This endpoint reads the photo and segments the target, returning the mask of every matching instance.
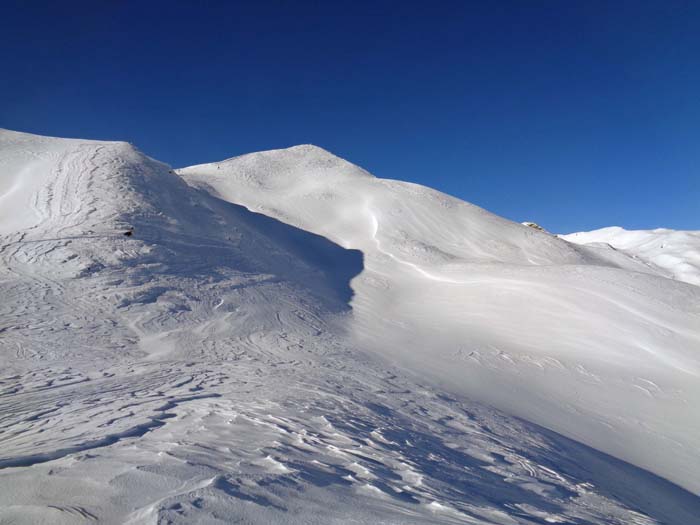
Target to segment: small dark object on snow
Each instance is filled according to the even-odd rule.
[[[133,234],[133,228],[130,228],[128,231],[124,232],[124,235],[128,237],[132,236]]]

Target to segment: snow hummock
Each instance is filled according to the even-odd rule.
[[[0,522],[71,523],[86,519],[110,523],[311,523],[692,523],[700,513],[700,423],[693,410],[700,398],[700,287],[669,278],[667,269],[631,252],[578,244],[499,217],[480,208],[422,186],[378,178],[324,150],[310,145],[252,154],[175,171],[126,143],[56,139],[0,130],[0,472]]]

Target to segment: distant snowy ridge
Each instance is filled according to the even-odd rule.
[[[559,236],[570,242],[605,249],[605,245],[624,252],[631,257],[642,261],[660,273],[675,279],[700,286],[700,231],[678,231],[663,229],[629,231],[619,227],[608,227],[592,231],[568,234]]]

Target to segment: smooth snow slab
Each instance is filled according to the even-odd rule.
[[[675,279],[700,286],[700,231],[676,231],[667,229],[643,230],[629,231],[619,227],[610,227],[586,232],[580,232],[559,236],[572,243],[587,245],[601,249],[610,248],[621,251],[633,258],[641,261],[653,268],[660,273]]]
[[[365,257],[364,271],[351,283],[354,291],[352,331],[360,345],[447,385],[450,389],[489,403],[647,469],[700,494],[700,421],[694,408],[700,400],[700,289],[661,276],[666,273],[626,254],[569,243],[553,235],[502,219],[480,208],[420,185],[370,177],[365,171],[313,145],[282,150],[262,152],[177,171],[191,184],[232,202],[324,236],[345,247],[361,250]]]

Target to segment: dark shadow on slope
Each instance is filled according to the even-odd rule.
[[[313,294],[329,312],[341,312],[348,309],[354,294],[349,282],[364,269],[363,253],[358,250],[344,248],[325,238],[216,197],[203,190],[187,187],[184,195],[170,195],[165,191],[160,196],[159,209],[164,210],[163,216],[176,220],[154,220],[152,216],[135,214],[127,218],[134,227],[134,237],[117,236],[125,242],[145,242],[150,246],[149,251],[123,263],[131,268],[131,280],[137,283],[152,282],[154,272],[165,277],[201,279],[203,283],[211,283],[225,279],[232,272],[242,272],[252,275],[265,276],[265,282],[284,282],[291,283]]]
[[[516,418],[526,430],[545,439],[541,448],[523,446],[517,453],[532,463],[569,477],[570,481],[589,483],[596,492],[665,524],[685,525],[691,523],[700,524],[700,497],[652,473],[535,424]],[[411,420],[385,406],[369,403],[364,405],[384,422],[383,435],[389,442],[378,446],[400,452],[413,465],[433,479],[444,482],[443,494],[450,495],[455,502],[463,501],[482,502],[502,507],[504,511],[514,513],[516,503],[528,503],[542,510],[555,513],[560,511],[558,500],[577,497],[576,493],[560,484],[552,483],[552,493],[545,496],[532,492],[514,484],[511,479],[484,469],[493,465],[447,445],[439,436],[450,435],[449,418],[440,422],[441,432],[420,432]],[[365,432],[376,422],[354,417],[339,419],[328,417],[334,426],[367,439],[372,437]],[[377,465],[373,471],[382,479],[391,479],[395,474],[382,465]],[[510,461],[502,455],[491,452],[496,464]],[[584,524],[586,520],[570,519],[567,523]],[[458,442],[458,433],[452,435]],[[410,442],[413,446],[400,445]]]
[[[556,453],[553,457],[549,455],[540,458],[542,464],[547,464],[547,460],[562,473],[580,478],[586,478],[599,492],[617,500],[629,507],[645,514],[665,524],[686,525],[692,523],[700,524],[700,496],[648,471],[532,423],[525,423],[534,427],[549,439]]]
[[[370,477],[369,482],[387,497],[406,504],[426,503],[436,498],[477,521],[480,516],[472,514],[474,506],[499,510],[524,522],[546,525],[555,521],[575,525],[585,525],[591,521],[576,512],[590,504],[586,495],[589,491],[666,525],[700,524],[700,498],[685,490],[651,473],[536,425],[516,418],[503,420],[494,419],[493,414],[475,415],[465,410],[460,402],[447,402],[453,412],[469,418],[468,429],[456,430],[449,425],[456,418],[447,416],[425,425],[422,417],[416,418],[383,405],[368,402],[352,405],[352,414],[344,407],[323,413],[333,430],[333,436],[340,434],[355,443],[345,445],[341,455],[327,455],[323,463],[318,462],[316,453],[291,441],[279,444],[268,453],[282,456],[291,473],[257,482],[261,486],[272,485],[300,491],[310,484],[320,488],[332,485],[349,485],[348,480],[358,474],[347,468],[350,455]],[[421,475],[420,484],[409,484],[396,469],[396,461],[378,461],[388,457],[397,460]],[[611,524],[629,523],[612,508],[601,507],[594,509]],[[322,433],[310,432],[323,446],[326,436]],[[579,507],[570,508],[569,501],[579,499]],[[533,470],[529,474],[519,462],[529,464]],[[383,438],[380,442],[374,434],[379,429]],[[633,523],[650,523],[641,518]],[[605,504],[605,500],[596,499],[597,504]]]
[[[47,452],[40,452],[28,455],[4,458],[0,457],[0,470],[8,468],[25,467],[30,467],[34,465],[60,459],[66,456],[95,449],[111,446],[125,439],[134,438],[139,438],[165,424],[165,420],[175,417],[175,413],[169,412],[180,404],[195,400],[220,397],[220,394],[213,393],[168,400],[163,406],[157,409],[160,414],[151,417],[149,422],[137,425],[135,427],[100,438],[93,439],[71,446]]]
[[[353,296],[350,281],[363,270],[363,256],[360,251],[345,249],[325,238],[216,197],[212,193],[192,187],[162,164],[141,156],[130,160],[127,154],[126,163],[113,170],[108,165],[95,181],[105,184],[98,193],[90,192],[85,195],[110,211],[101,222],[90,221],[73,223],[70,236],[60,236],[58,231],[46,231],[46,238],[16,241],[21,246],[53,242],[67,253],[58,257],[51,246],[40,246],[35,249],[52,270],[58,265],[66,277],[92,278],[105,269],[116,272],[129,288],[157,283],[161,288],[144,300],[156,302],[160,294],[178,288],[178,279],[199,280],[202,287],[215,286],[217,282],[244,281],[254,286],[256,278],[264,278],[267,283],[284,282],[280,287],[290,283],[318,297],[329,311],[336,312],[348,309]],[[123,152],[117,148],[112,154],[120,159]],[[127,297],[124,306],[134,301]],[[60,230],[70,230],[64,224]]]
[[[270,499],[263,495],[246,492],[242,486],[225,478],[226,477],[218,476],[212,484],[212,487],[221,491],[234,498],[254,503],[261,506],[272,507],[281,511],[286,511],[287,509],[273,503]]]
[[[257,255],[261,268],[318,293],[324,298],[332,297],[347,307],[355,295],[349,282],[364,270],[364,256],[360,250],[344,248],[324,237],[290,225],[260,213],[253,212],[243,207],[206,194],[208,204],[218,212],[220,216],[233,220],[232,227],[239,229],[243,227],[247,228],[252,235],[242,237],[241,246],[247,253]],[[259,237],[264,237],[268,244],[263,241]]]

